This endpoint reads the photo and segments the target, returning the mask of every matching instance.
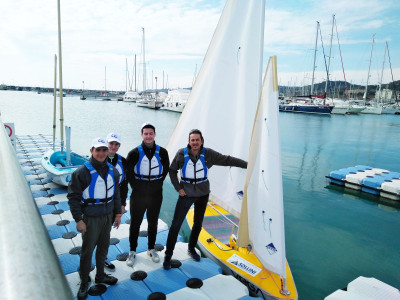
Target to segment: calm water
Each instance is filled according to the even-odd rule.
[[[282,151],[287,258],[292,270],[301,300],[321,299],[359,276],[374,277],[400,289],[400,220],[399,205],[375,197],[328,186],[325,177],[330,171],[359,164],[363,164],[400,172],[400,115],[385,115],[323,116],[280,113],[280,127]],[[88,155],[91,141],[96,136],[104,136],[111,131],[118,131],[122,136],[121,154],[125,156],[130,150],[141,142],[139,125],[148,120],[156,125],[158,143],[165,146],[180,114],[137,107],[135,103],[89,100],[82,101],[77,97],[66,97],[64,103],[64,123],[72,127],[72,150]],[[17,135],[34,134],[52,134],[53,95],[26,92],[0,91],[0,109],[2,122],[14,122]],[[177,195],[167,179],[161,218],[170,224]],[[186,227],[182,232],[185,236],[188,231]]]

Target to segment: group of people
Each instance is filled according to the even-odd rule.
[[[131,218],[129,239],[130,249],[126,264],[132,267],[135,261],[140,227],[146,210],[148,226],[148,248],[147,253],[153,262],[158,263],[161,259],[154,248],[157,234],[158,219],[163,198],[163,183],[168,173],[174,187],[179,195],[167,240],[163,268],[168,271],[171,267],[171,260],[180,228],[189,209],[194,203],[194,220],[188,246],[188,255],[196,261],[200,261],[200,256],[195,249],[202,226],[210,191],[210,185],[207,177],[209,169],[214,165],[247,168],[246,161],[219,153],[203,146],[204,140],[200,130],[194,129],[189,132],[188,145],[177,152],[171,164],[167,150],[155,143],[156,132],[154,124],[144,123],[141,127],[142,143],[129,152],[126,159],[117,153],[121,144],[121,136],[117,133],[109,133],[106,138],[95,138],[92,143],[90,160],[73,172],[68,188],[68,203],[78,231],[82,234],[82,245],[79,271],[81,282],[77,297],[84,300],[88,294],[92,256],[95,248],[96,270],[95,282],[114,286],[119,279],[104,272],[105,268],[112,270],[116,268],[107,257],[112,225],[117,229],[121,223],[121,217],[125,210],[129,184],[132,189],[130,200],[130,212]]]

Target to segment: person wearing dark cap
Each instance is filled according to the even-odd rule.
[[[237,158],[220,154],[212,149],[203,147],[204,141],[201,131],[197,129],[194,129],[189,132],[189,141],[187,147],[179,149],[172,162],[169,169],[169,175],[172,183],[179,195],[167,240],[165,255],[163,266],[166,270],[171,269],[171,260],[180,228],[190,207],[194,204],[194,220],[188,246],[188,254],[196,261],[200,261],[200,257],[195,249],[201,229],[209,197],[210,189],[210,185],[207,177],[209,169],[214,165],[247,168],[247,162]],[[180,180],[179,182],[177,174],[180,169]]]
[[[144,123],[141,128],[141,136],[143,140],[141,144],[129,152],[127,156],[127,179],[132,189],[132,193],[130,199],[130,208],[131,218],[129,242],[130,240],[130,250],[129,255],[126,261],[127,265],[133,267],[136,256],[136,251],[140,228],[146,209],[147,211],[148,235],[148,248],[147,253],[154,263],[159,263],[159,256],[154,248],[156,239],[159,214],[163,198],[163,183],[168,173],[169,167],[169,158],[167,150],[155,143],[156,134],[154,125],[150,123]]]
[[[82,239],[82,243],[79,272],[81,280],[80,287],[77,296],[78,300],[87,298],[90,279],[89,276],[93,251],[97,246],[96,253],[96,273],[95,282],[113,285],[117,283],[118,279],[105,273],[104,270],[104,262],[107,256],[110,240],[110,234],[112,223],[117,229],[121,221],[121,204],[119,186],[118,181],[121,175],[111,164],[107,163],[108,145],[104,138],[97,138],[93,140],[90,151],[92,155],[90,159],[77,169],[71,176],[71,180],[68,186],[68,192],[67,197],[71,213],[76,223],[77,231],[81,233]]]
[[[120,175],[119,182],[120,193],[121,203],[121,214],[124,214],[125,212],[126,201],[128,192],[128,183],[125,176],[126,172],[126,160],[124,157],[117,153],[120,147],[121,143],[121,137],[117,132],[112,132],[107,135],[106,139],[108,143],[108,148],[109,148],[107,160],[111,165],[117,169]],[[115,270],[115,265],[107,258],[105,261],[105,266],[108,270],[113,271]]]

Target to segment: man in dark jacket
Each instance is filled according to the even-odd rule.
[[[111,165],[117,169],[120,175],[119,182],[120,193],[121,203],[121,214],[123,215],[125,212],[126,201],[128,192],[128,183],[125,176],[126,172],[126,160],[124,157],[117,153],[120,147],[121,143],[121,137],[117,132],[112,132],[107,135],[106,139],[108,143],[108,148],[109,148],[107,160]],[[111,271],[115,271],[115,265],[107,258],[105,262],[105,267]]]
[[[169,165],[168,151],[156,144],[154,140],[156,135],[155,130],[155,126],[150,123],[144,123],[141,128],[141,134],[143,141],[140,145],[129,152],[127,158],[127,178],[132,190],[130,201],[130,211],[131,215],[130,234],[129,238],[130,242],[130,252],[126,262],[128,266],[133,266],[136,256],[136,250],[140,227],[146,210],[147,210],[148,234],[148,248],[147,253],[153,262],[159,262],[159,256],[154,248],[156,239],[159,214],[163,198],[163,183],[168,173]]]
[[[92,155],[89,161],[82,165],[72,174],[68,189],[67,197],[71,213],[76,223],[77,231],[82,234],[82,243],[80,263],[80,270],[81,284],[77,295],[78,299],[84,299],[87,297],[90,278],[91,260],[94,249],[97,245],[96,256],[96,267],[97,271],[95,279],[95,283],[104,283],[109,285],[113,285],[117,283],[118,279],[104,273],[104,262],[107,256],[110,239],[110,230],[115,216],[114,226],[118,228],[121,221],[121,204],[118,180],[120,176],[117,170],[107,163],[108,146],[104,138],[96,138],[93,141],[90,151]]]
[[[180,228],[189,209],[194,203],[194,220],[188,246],[188,254],[196,261],[200,261],[200,257],[195,250],[199,235],[202,228],[202,224],[209,197],[210,189],[210,185],[207,177],[208,171],[213,165],[226,166],[233,166],[243,168],[247,168],[247,162],[234,157],[223,155],[209,148],[203,148],[204,139],[200,130],[195,129],[189,132],[189,142],[186,148],[179,149],[170,166],[169,175],[172,183],[179,195],[168,236],[163,267],[167,270],[171,268],[171,259],[175,246]],[[181,169],[181,179],[179,182],[177,174]]]

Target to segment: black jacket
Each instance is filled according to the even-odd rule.
[[[126,177],[127,169],[127,162],[125,158],[121,156],[122,164],[125,174],[125,176],[123,180],[120,185],[120,192],[121,204],[122,206],[126,206],[126,202],[128,191],[128,182]],[[117,164],[118,160],[118,156],[116,155],[115,155],[112,160],[108,157],[107,161],[115,167]]]
[[[128,153],[127,158],[127,171],[126,173],[128,182],[131,186],[132,190],[132,194],[136,193],[149,195],[162,193],[163,183],[168,173],[169,169],[169,158],[167,150],[161,146],[159,154],[160,159],[163,169],[162,178],[158,180],[151,181],[141,180],[135,179],[134,172],[134,168],[137,163],[139,159],[139,151],[137,147]],[[148,148],[143,141],[142,146],[145,154],[149,160],[153,157],[156,149],[156,145],[154,142],[153,148]]]
[[[183,168],[184,164],[184,149],[180,148],[176,154],[172,162],[170,167],[169,174],[171,182],[176,190],[184,189],[187,196],[192,197],[197,197],[204,196],[210,193],[210,184],[208,180],[204,182],[196,184],[187,183],[179,180],[177,174],[179,170]],[[230,156],[224,155],[212,149],[206,147],[205,155],[205,162],[208,169],[210,169],[213,165],[226,166],[230,166],[243,168],[247,168],[247,162],[241,159]],[[190,159],[195,163],[196,163],[200,155],[199,155],[203,148],[202,146],[198,155],[194,156],[191,151],[188,144],[188,151]]]
[[[115,184],[113,201],[112,201],[103,205],[94,205],[82,206],[81,203],[83,192],[90,184],[91,180],[91,176],[89,171],[85,165],[81,165],[76,171],[72,173],[71,180],[68,186],[68,191],[67,198],[71,213],[75,221],[78,222],[82,219],[83,214],[90,217],[103,216],[108,214],[113,211],[116,214],[121,214],[121,201],[120,197],[119,184]],[[103,179],[105,179],[109,169],[107,162],[98,162],[92,156],[89,161]],[[117,183],[119,179],[119,172],[114,167],[114,181]]]

